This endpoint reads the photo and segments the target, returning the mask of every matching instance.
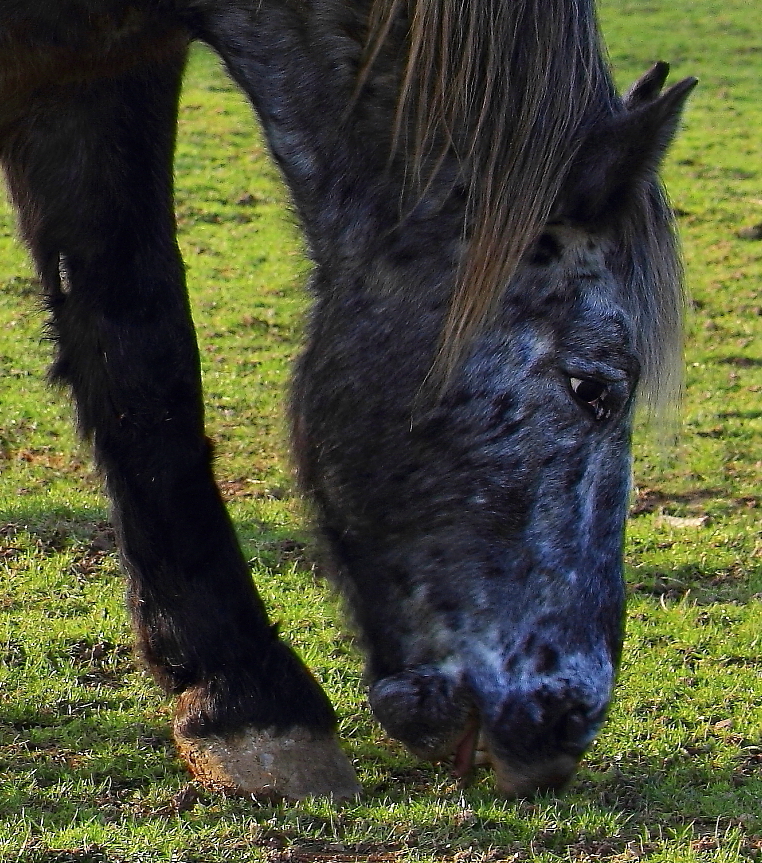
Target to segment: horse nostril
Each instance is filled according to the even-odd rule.
[[[580,707],[570,708],[560,719],[557,728],[558,742],[566,750],[576,751],[581,754],[589,742],[593,732],[593,724],[586,709]]]
[[[460,738],[473,710],[471,697],[460,681],[451,679],[434,666],[418,666],[378,680],[371,688],[369,695],[370,704],[376,718],[389,734],[399,740],[420,757],[434,759],[450,755]]]
[[[566,736],[570,737],[574,739],[578,738],[580,733],[586,728],[586,716],[581,708],[576,708],[569,711],[563,719],[566,732]]]

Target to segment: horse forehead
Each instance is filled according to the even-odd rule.
[[[568,323],[570,311],[578,314],[585,304],[602,309],[608,305],[615,309],[618,294],[616,277],[609,264],[613,249],[611,241],[573,226],[562,224],[549,224],[538,237],[528,254],[515,282],[507,288],[506,297],[513,321],[518,324],[528,320],[563,324]]]
[[[591,232],[582,226],[566,222],[548,222],[540,236],[549,236],[554,240],[563,256],[573,255],[594,256],[602,254],[610,248],[611,242],[604,236]]]
[[[623,326],[629,329],[629,316],[621,297],[621,284],[611,265],[612,256],[616,253],[613,242],[608,238],[597,236],[577,227],[562,225],[551,225],[546,228],[546,235],[550,237],[559,250],[556,260],[548,265],[550,285],[558,294],[567,298],[569,314],[564,317],[564,325],[591,323],[591,319],[598,319],[599,323],[613,325],[619,330]]]

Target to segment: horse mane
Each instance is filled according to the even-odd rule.
[[[473,339],[496,312],[500,298],[527,251],[547,222],[587,127],[623,108],[614,88],[600,39],[593,0],[371,0],[369,36],[359,87],[400,18],[406,23],[406,53],[402,65],[392,149],[404,148],[409,174],[420,189],[432,180],[446,153],[455,154],[467,199],[464,231],[468,247],[458,273],[432,376],[445,387]],[[669,401],[679,388],[669,371],[680,356],[682,292],[670,217],[663,195],[653,187],[623,232],[638,252],[628,275],[634,280],[632,295],[622,299],[642,326],[643,385],[641,390],[653,404]],[[664,281],[654,287],[648,266]]]

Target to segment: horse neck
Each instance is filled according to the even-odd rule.
[[[203,15],[202,37],[215,48],[256,107],[273,154],[283,170],[316,260],[328,263],[353,255],[413,213],[435,213],[444,206],[460,215],[440,221],[440,231],[452,234],[453,243],[468,230],[468,221],[496,228],[482,210],[495,210],[498,197],[524,216],[512,226],[510,213],[498,236],[518,233],[514,265],[546,217],[554,191],[545,178],[561,171],[586,116],[612,111],[615,97],[598,45],[592,4],[585,0],[537,0],[494,4],[503,31],[496,40],[487,1],[471,4],[485,20],[453,21],[453,31],[428,27],[425,11],[446,6],[450,0],[416,0],[408,19],[396,14],[397,0],[363,0],[355,4],[299,3],[217,3],[199,1],[210,10]],[[455,55],[456,31],[472,26],[472,50],[462,62]],[[574,105],[562,116],[570,97],[554,93],[567,83]],[[416,41],[416,16],[423,19],[424,43]],[[436,65],[436,75],[418,71],[429,63]],[[463,62],[470,78],[463,85]],[[492,274],[504,284],[506,273]]]
[[[201,37],[221,56],[231,76],[249,96],[257,112],[271,150],[286,179],[313,254],[318,262],[333,260],[348,224],[361,226],[370,231],[377,178],[383,174],[385,163],[378,141],[361,139],[356,124],[346,121],[362,47],[358,40],[347,37],[348,20],[338,21],[338,10],[315,10],[320,4],[287,3],[264,0],[256,4],[232,2],[200,4],[206,8],[195,26]],[[347,9],[344,16],[354,20],[354,11]]]

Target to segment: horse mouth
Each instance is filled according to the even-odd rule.
[[[560,793],[566,789],[578,766],[578,759],[568,755],[559,755],[554,758],[537,765],[516,767],[507,765],[493,758],[491,759],[495,772],[497,786],[501,794],[508,799],[532,798],[545,793]]]
[[[471,716],[462,737],[456,746],[453,758],[453,773],[463,785],[468,785],[473,775],[474,769],[477,764],[477,753],[480,742],[480,723],[477,717]]]
[[[478,716],[471,716],[451,756],[452,772],[462,787],[466,787],[473,781],[476,769],[480,767],[491,767],[494,771],[496,783],[501,795],[509,799],[531,798],[544,793],[561,792],[567,787],[578,766],[578,759],[572,755],[561,754],[538,765],[520,765],[510,764],[496,755],[482,731]]]
[[[389,735],[399,740],[415,755],[425,760],[449,763],[454,775],[462,786],[470,784],[477,766],[492,766],[499,792],[508,798],[531,797],[539,793],[562,790],[573,774],[585,747],[571,745],[559,736],[558,722],[545,727],[515,720],[505,727],[484,721],[471,691],[461,680],[449,678],[433,667],[406,670],[379,680],[371,687],[369,698],[374,714]],[[577,727],[572,721],[578,711],[565,710],[563,732],[568,724],[573,732]],[[544,741],[542,731],[551,738]],[[520,711],[517,719],[525,718]]]

